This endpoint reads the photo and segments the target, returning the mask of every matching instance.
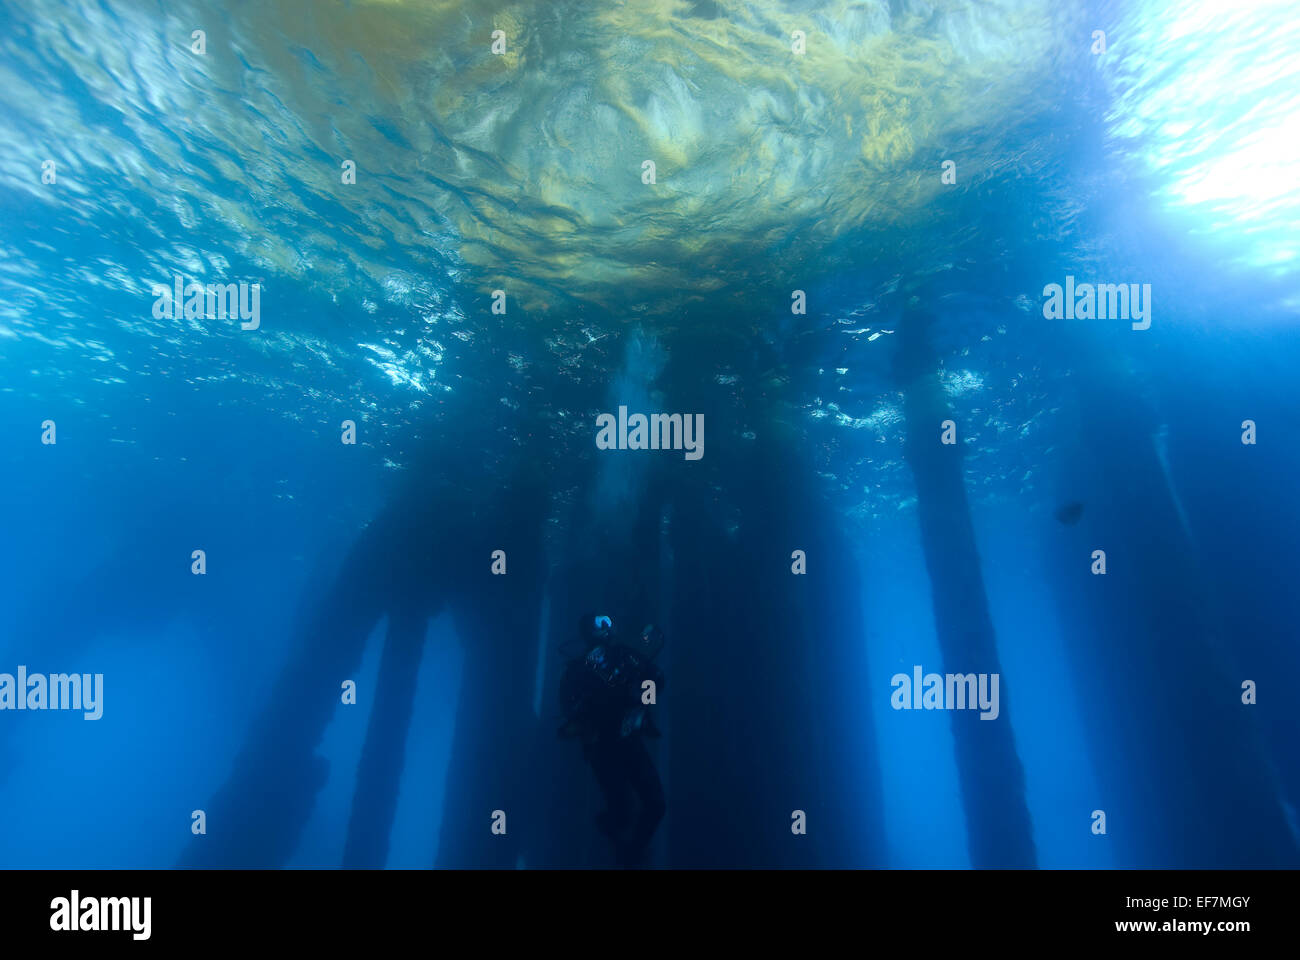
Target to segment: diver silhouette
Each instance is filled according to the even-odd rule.
[[[583,615],[578,631],[582,654],[569,660],[562,676],[559,692],[564,721],[558,732],[562,739],[578,739],[605,799],[606,809],[596,817],[597,827],[613,844],[615,862],[622,867],[635,867],[643,861],[648,843],[666,810],[661,781],[643,739],[660,736],[648,704],[643,702],[643,683],[653,681],[656,698],[664,683],[663,673],[651,662],[663,646],[663,634],[657,627],[647,626],[635,639],[625,640],[616,635],[609,616]]]

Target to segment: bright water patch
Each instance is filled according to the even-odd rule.
[[[1110,50],[1099,62],[1115,93],[1109,130],[1122,147],[1133,152],[1160,181],[1160,195],[1167,204],[1193,212],[1203,233],[1219,233],[1239,264],[1289,273],[1300,272],[1300,197],[1295,188],[1300,169],[1296,146],[1300,141],[1300,13],[1292,0],[1253,0],[1247,4],[1228,0],[1161,0],[1123,5]]]

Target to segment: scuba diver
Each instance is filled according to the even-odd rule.
[[[651,705],[643,702],[643,682],[653,680],[656,699],[664,684],[663,674],[652,662],[664,644],[662,631],[650,624],[635,638],[625,640],[616,635],[609,616],[583,615],[579,629],[582,654],[569,660],[562,677],[559,690],[564,719],[558,736],[581,741],[585,760],[591,767],[605,799],[606,809],[595,819],[599,829],[613,844],[616,864],[626,867],[638,866],[666,808],[662,785],[643,738],[661,736],[652,717]],[[634,813],[634,800],[640,804]]]

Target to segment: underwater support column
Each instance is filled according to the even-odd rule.
[[[539,782],[546,774],[534,753],[538,722],[533,707],[542,598],[547,581],[541,532],[547,511],[544,486],[527,491],[520,482],[493,490],[478,514],[472,517],[455,546],[456,556],[467,558],[447,602],[464,649],[463,672],[445,788],[436,865],[447,868],[516,868],[540,822]],[[503,552],[508,572],[499,575],[491,573],[493,552]]]
[[[254,718],[229,778],[206,806],[209,827],[216,836],[195,836],[179,859],[178,866],[208,868],[281,868],[292,857],[328,773],[328,762],[314,753],[339,702],[340,683],[358,670],[368,635],[383,613],[381,549],[384,537],[378,525],[362,535],[323,594],[323,604],[304,620],[293,641],[292,651],[263,710]]]
[[[941,424],[953,416],[937,374],[937,358],[929,340],[930,314],[909,304],[904,312],[898,370],[905,394],[906,441],[905,454],[915,479],[921,536],[931,587],[933,612],[945,672],[1001,674],[996,638],[989,611],[963,477],[961,443],[941,444]],[[1031,868],[1037,866],[1032,825],[1025,797],[1024,776],[1011,725],[1006,683],[1000,684],[1000,713],[996,720],[983,720],[977,710],[952,710],[952,721],[957,765],[966,820],[971,865],[976,868]]]
[[[344,868],[380,869],[386,864],[402,771],[404,767],[407,736],[414,708],[416,685],[429,616],[427,611],[413,612],[402,610],[391,613],[365,741],[358,770],[343,860]]]
[[[666,690],[673,710],[668,839],[673,866],[699,868],[863,868],[883,865],[881,795],[872,719],[862,691],[871,689],[856,560],[831,508],[819,499],[810,467],[779,436],[775,424],[765,431],[761,449],[736,455],[718,474],[737,514],[720,510],[708,482],[691,483],[675,501],[673,519],[675,637]],[[807,554],[807,572],[792,572],[793,550]],[[807,832],[793,830],[797,810]],[[726,526],[731,515],[740,517],[734,532]]]
[[[700,412],[711,433],[708,449],[702,460],[663,459],[671,507],[669,541],[674,630],[666,648],[666,696],[671,712],[666,838],[670,864],[678,868],[859,868],[885,865],[879,764],[871,711],[863,691],[871,688],[858,565],[845,522],[824,497],[825,486],[800,427],[791,425],[787,396],[767,393],[762,374],[773,361],[744,337],[717,339],[692,327],[675,343],[665,387],[668,408]],[[719,356],[729,357],[744,389],[719,384],[714,376]],[[795,550],[807,556],[806,568],[795,566]]]

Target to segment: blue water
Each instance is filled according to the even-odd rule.
[[[946,661],[936,614],[954,591],[920,525],[926,503],[969,515],[977,553],[949,546],[958,568],[981,575],[1007,708],[999,720],[1019,759],[1037,867],[1300,865],[1300,714],[1296,710],[1300,437],[1300,232],[1294,144],[1300,139],[1300,18],[1292,3],[737,0],[691,3],[106,3],[24,0],[0,8],[0,672],[103,674],[103,712],[0,709],[0,866],[161,868],[179,864],[341,867],[349,834],[379,833],[384,866],[609,866],[592,821],[600,796],[574,745],[555,741],[557,678],[575,612],[593,607],[665,625],[663,737],[652,749],[668,798],[649,866],[972,867],[973,834],[1000,831],[1000,817],[973,823],[966,805],[994,786],[963,770],[951,712],[892,709],[891,675],[986,667]],[[898,374],[911,297],[930,315],[928,364],[956,426],[966,504],[927,501],[907,439],[910,381]],[[415,610],[412,712],[371,753],[397,773],[390,817],[353,822],[368,724],[384,710],[380,658],[396,612]],[[596,415],[618,409],[704,414],[704,454],[596,450]],[[1121,318],[1048,319],[1044,287],[1077,282],[1150,284],[1150,329]],[[175,278],[260,286],[256,329],[229,318],[155,316],[158,292]],[[346,611],[377,608],[352,634],[358,660],[309,675]],[[791,551],[812,545],[807,588],[789,573]],[[493,583],[488,552],[509,540],[510,573]],[[809,836],[790,838],[790,811],[807,807]],[[512,818],[507,838],[488,832],[498,805]],[[296,797],[277,818],[263,793]],[[1083,504],[1077,524],[1056,519],[1066,503]],[[287,839],[274,855],[256,830]],[[250,743],[273,759],[248,767]]]

